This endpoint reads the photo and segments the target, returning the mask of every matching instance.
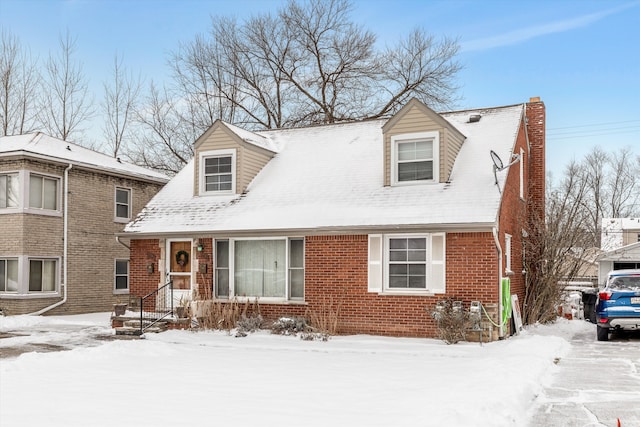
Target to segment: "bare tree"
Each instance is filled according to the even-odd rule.
[[[221,17],[213,17],[210,32],[184,44],[171,56],[170,63],[173,70],[174,85],[166,89],[167,101],[172,103],[172,114],[181,118],[174,124],[189,128],[182,134],[201,134],[217,119],[258,130],[383,117],[394,113],[412,97],[416,97],[435,108],[449,107],[457,100],[455,79],[461,67],[456,60],[458,45],[454,39],[438,39],[417,28],[395,45],[381,49],[376,46],[376,35],[351,20],[352,6],[348,0],[291,0],[275,14],[256,15],[243,22]],[[189,152],[184,146],[179,152]]]
[[[118,58],[117,53],[114,59],[111,81],[104,83],[104,98],[101,104],[102,109],[105,119],[103,131],[106,142],[113,156],[117,157],[130,130],[141,89],[141,80],[128,73],[122,64],[122,58]]]
[[[139,110],[136,115],[136,120],[141,127],[139,144],[127,153],[128,157],[138,164],[171,174],[177,173],[193,156],[193,142],[199,135],[192,126],[184,122],[178,106],[169,95],[166,89],[161,90],[151,81],[148,96],[144,103],[145,107]]]
[[[88,91],[88,82],[83,73],[81,64],[73,61],[73,55],[75,51],[75,41],[67,31],[65,38],[61,36],[59,42],[60,50],[57,56],[50,55],[45,66],[45,76],[41,100],[41,107],[39,119],[44,131],[53,136],[58,137],[66,141],[81,136],[83,130],[82,126],[93,114],[93,100]]]
[[[585,226],[590,214],[583,209],[583,205],[588,198],[589,191],[588,184],[581,176],[581,166],[573,161],[567,168],[564,178],[559,187],[555,188],[548,187],[546,198],[546,218],[535,218],[527,225],[528,235],[524,240],[524,262],[526,274],[525,298],[523,304],[523,322],[527,324],[553,321],[557,315],[556,308],[561,300],[563,288],[558,284],[564,280],[570,280],[578,275],[585,263],[586,254],[592,249],[591,236]]]
[[[609,153],[598,147],[594,147],[576,167],[575,173],[578,179],[583,180],[588,189],[588,193],[582,202],[582,208],[588,217],[584,219],[588,225],[588,230],[592,237],[592,246],[600,247],[601,226],[603,218],[612,217],[625,217],[640,214],[640,197],[638,193],[640,186],[640,164],[629,148],[624,148],[616,152]]]
[[[36,67],[36,62],[31,57],[29,52],[23,49],[17,37],[13,36],[7,31],[3,30],[0,41],[0,135],[11,135],[27,133],[34,130],[35,126],[36,103],[35,98],[39,77]]]
[[[548,185],[546,200],[546,218],[537,218],[527,225],[528,236],[525,240],[525,268],[527,272],[523,316],[526,323],[553,321],[557,315],[555,309],[561,302],[563,288],[559,283],[581,277],[586,264],[593,258],[594,250],[600,247],[602,217],[624,217],[640,215],[640,197],[637,192],[640,185],[640,156],[634,155],[629,147],[609,154],[597,146],[580,161],[573,161],[567,167],[558,186]]]

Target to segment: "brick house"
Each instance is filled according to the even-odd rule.
[[[0,227],[2,234],[0,241],[0,309],[7,315],[31,313],[69,314],[104,311],[110,311],[113,304],[121,300],[128,301],[129,285],[129,248],[116,240],[116,235],[140,211],[168,180],[166,176],[40,133],[0,137]]]
[[[429,309],[444,297],[454,297],[468,307],[473,300],[506,309],[510,301],[502,296],[505,282],[510,283],[510,292],[523,301],[524,283],[522,239],[527,237],[527,219],[544,212],[545,172],[545,105],[536,98],[525,104],[438,114],[414,98],[388,119],[290,129],[251,132],[218,120],[195,143],[195,156],[125,229],[123,235],[131,240],[131,293],[141,296],[172,280],[176,295],[192,298],[210,297],[222,302],[258,299],[263,317],[302,315],[321,308],[329,300],[340,307],[338,333],[423,337],[437,334]],[[499,334],[509,333],[507,321]]]

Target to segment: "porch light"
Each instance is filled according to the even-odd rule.
[[[197,250],[198,252],[202,252],[204,248],[204,246],[201,240],[199,238],[197,241]]]
[[[154,268],[154,263],[149,263],[147,266],[147,272],[150,273],[154,273],[155,267]]]

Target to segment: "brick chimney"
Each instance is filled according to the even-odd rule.
[[[529,195],[530,203],[530,219],[540,218],[544,218],[545,211],[546,179],[546,163],[545,159],[546,145],[546,119],[545,106],[539,97],[532,97],[525,107],[526,111],[526,129],[530,147]]]

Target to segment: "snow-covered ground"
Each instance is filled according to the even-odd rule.
[[[109,312],[90,315],[50,317],[0,317],[0,333],[33,333],[29,336],[12,336],[0,339],[0,352],[6,352],[0,363],[0,426],[167,426],[171,425],[302,426],[527,426],[530,418],[534,400],[550,382],[558,367],[555,363],[571,350],[571,336],[595,328],[587,322],[560,320],[555,325],[530,327],[518,336],[491,344],[465,343],[447,345],[438,340],[393,338],[372,336],[341,336],[322,342],[260,332],[239,339],[224,332],[171,331],[159,334],[147,334],[145,340],[114,340],[94,339],[112,333],[109,327]],[[31,352],[6,358],[8,349],[35,342],[73,348],[69,351]]]

